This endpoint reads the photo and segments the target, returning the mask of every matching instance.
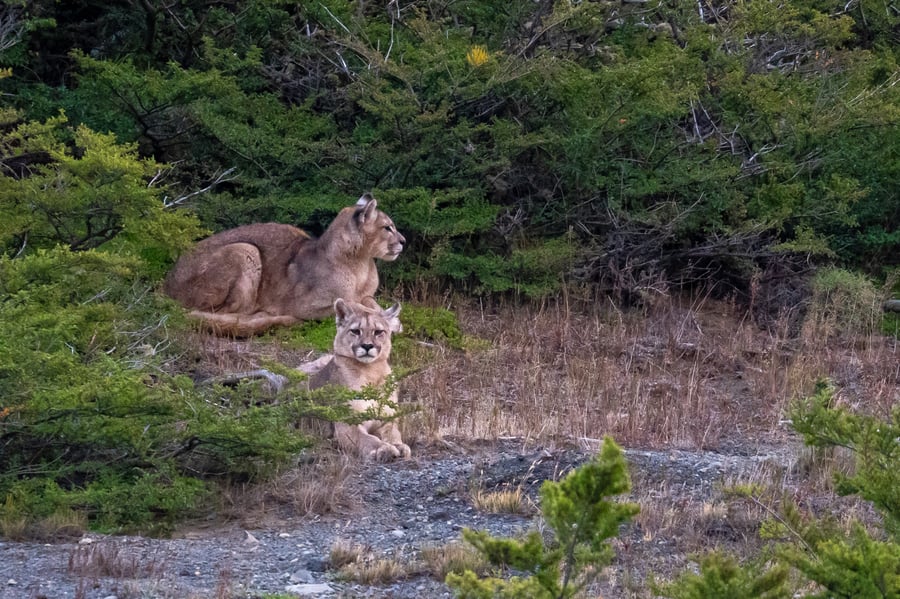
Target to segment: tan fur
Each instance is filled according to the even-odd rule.
[[[376,199],[367,193],[353,206],[342,209],[325,232],[317,239],[290,225],[271,223],[251,224],[224,231],[203,240],[190,252],[181,257],[165,279],[163,291],[191,310],[191,316],[201,319],[213,332],[240,336],[253,335],[274,326],[294,324],[302,320],[324,318],[330,314],[336,297],[356,302],[375,294],[379,281],[375,258],[393,262],[402,251],[405,239],[397,230],[391,219],[377,208]]]
[[[398,315],[401,307],[397,304],[384,311],[372,301],[366,305],[339,299],[334,302],[337,330],[334,342],[334,355],[330,361],[316,360],[323,363],[309,378],[309,388],[314,389],[328,385],[337,385],[359,391],[368,385],[377,386],[383,385],[392,371],[388,362],[391,349],[391,333],[401,331]],[[402,441],[400,431],[394,421],[370,420],[357,425],[335,423],[335,438],[344,450],[358,454],[363,458],[381,461],[410,457],[410,448]],[[362,412],[377,407],[376,402],[369,400],[351,400],[350,405],[355,412]],[[395,411],[386,405],[381,412],[386,416],[392,416]],[[390,397],[392,403],[397,403],[397,394],[395,390]]]

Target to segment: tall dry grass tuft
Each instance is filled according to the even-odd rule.
[[[146,578],[162,575],[165,569],[165,561],[156,555],[147,556],[131,550],[121,543],[114,541],[102,541],[97,543],[78,545],[69,555],[67,570],[69,574],[85,578],[112,578],[120,580]]]
[[[296,467],[287,470],[264,482],[249,484],[225,484],[217,495],[221,499],[220,514],[225,520],[234,520],[251,527],[264,525],[271,520],[286,516],[324,515],[350,509],[353,505],[353,497],[348,493],[346,483],[356,463],[346,455],[336,452],[319,451],[300,462]]]
[[[481,575],[489,571],[490,565],[482,555],[469,545],[457,542],[452,542],[448,544],[425,546],[420,550],[425,569],[435,580],[444,581],[449,572],[460,574],[468,569]]]
[[[342,539],[337,539],[332,545],[329,555],[330,567],[338,569],[340,577],[367,585],[379,585],[391,583],[415,573],[418,574],[421,566],[414,562],[394,556],[377,556],[370,547]]]
[[[509,436],[548,442],[558,439],[594,441],[610,434],[625,446],[699,448],[716,448],[738,437],[747,440],[773,439],[786,433],[785,410],[792,400],[811,391],[816,380],[826,376],[853,390],[853,395],[887,408],[898,400],[899,381],[896,340],[892,342],[871,331],[864,337],[833,336],[825,346],[789,336],[787,322],[780,332],[767,332],[756,326],[731,303],[707,298],[689,299],[675,296],[645,312],[624,313],[607,304],[574,306],[565,300],[524,306],[501,302],[456,307],[464,332],[485,340],[486,349],[447,353],[404,382],[404,396],[418,402],[424,411],[419,422],[432,428],[427,433],[438,437],[493,438]]]

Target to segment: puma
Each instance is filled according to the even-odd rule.
[[[165,279],[162,291],[191,310],[190,315],[201,320],[212,331],[223,335],[246,336],[256,334],[274,326],[293,324],[303,320],[324,318],[330,314],[336,297],[355,302],[375,294],[379,281],[375,258],[391,262],[399,256],[406,241],[386,214],[378,209],[376,199],[366,192],[354,206],[343,208],[320,237],[314,238],[295,226],[273,223],[251,224],[224,231],[200,241],[194,249],[180,258]]]
[[[339,298],[333,303],[337,329],[333,347],[334,355],[319,360],[315,368],[310,369],[309,388],[314,389],[329,385],[335,385],[359,391],[369,385],[377,387],[385,384],[392,371],[388,362],[391,349],[391,334],[403,330],[399,320],[400,304],[384,310],[372,301],[366,305]],[[372,419],[356,425],[335,422],[334,434],[339,446],[346,451],[358,454],[364,459],[383,461],[411,456],[410,448],[402,441],[400,432],[395,422]],[[362,412],[378,407],[374,400],[350,400],[351,410]],[[388,406],[382,406],[381,413],[386,417],[396,413]],[[397,395],[396,390],[390,395],[390,401],[396,405]]]

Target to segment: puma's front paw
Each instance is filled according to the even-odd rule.
[[[380,446],[369,454],[370,459],[372,459],[378,462],[387,462],[392,460],[401,456],[401,451],[395,446],[385,443]]]

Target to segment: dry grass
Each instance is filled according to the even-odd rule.
[[[786,409],[794,398],[810,393],[817,379],[828,376],[856,398],[885,413],[898,399],[898,343],[876,335],[831,341],[823,347],[817,338],[793,338],[759,329],[728,303],[706,299],[690,301],[674,298],[648,313],[622,313],[605,305],[572,307],[562,302],[520,307],[503,303],[475,308],[463,305],[457,309],[464,331],[489,341],[489,349],[445,355],[405,382],[403,396],[423,406],[422,424],[432,427],[424,436],[467,438],[519,437],[547,443],[557,439],[597,439],[609,434],[624,446],[696,448],[715,448],[737,437],[747,440],[778,439],[788,431],[785,421]]]
[[[330,550],[329,557],[329,562],[332,568],[338,569],[361,560],[366,554],[370,553],[370,549],[365,546],[342,539],[337,539],[333,544]]]
[[[485,560],[473,547],[457,542],[452,542],[442,545],[427,546],[422,548],[421,555],[425,568],[431,576],[437,580],[443,581],[449,572],[460,574],[468,569],[480,575],[488,571],[489,565]]]
[[[46,539],[58,539],[64,537],[76,537],[82,535],[87,529],[88,522],[86,513],[82,512],[78,512],[70,509],[60,509],[37,523],[31,536],[35,538]]]
[[[78,537],[87,529],[87,515],[83,512],[79,512],[66,508],[62,508],[51,514],[35,522],[29,522],[23,511],[16,506],[10,496],[0,512],[0,537],[15,540],[54,540],[66,537]]]
[[[349,564],[340,569],[340,577],[365,585],[385,585],[406,578],[409,574],[406,565],[397,558],[386,557],[384,558],[374,558],[370,560],[364,560]]]
[[[130,579],[148,578],[161,575],[165,568],[165,563],[157,556],[146,556],[132,550],[117,541],[102,541],[95,543],[77,546],[70,554],[67,569],[68,573],[82,578],[111,578],[123,580]]]
[[[16,510],[9,509],[4,511],[0,517],[0,537],[14,541],[20,541],[27,538],[28,519],[24,514]]]
[[[233,484],[222,487],[219,496],[222,503],[219,512],[227,520],[235,520],[249,527],[263,526],[272,519],[285,516],[323,515],[348,510],[353,507],[353,498],[347,493],[346,482],[356,463],[343,454],[337,452],[321,451],[301,462],[297,467],[288,470],[263,483],[251,484]]]
[[[470,497],[473,507],[482,512],[497,514],[503,513],[510,514],[528,514],[533,512],[533,506],[520,487],[509,489],[504,489],[493,491],[478,489],[472,492]]]
[[[341,578],[367,585],[384,585],[405,578],[419,571],[419,565],[409,560],[405,560],[392,556],[377,556],[370,547],[351,542],[343,539],[337,539],[332,545],[329,556],[329,562],[332,568],[337,569]]]

